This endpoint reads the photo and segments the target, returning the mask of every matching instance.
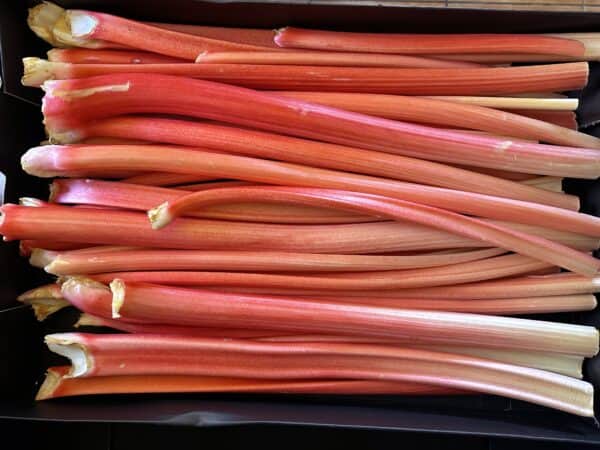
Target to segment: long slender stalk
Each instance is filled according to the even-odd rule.
[[[99,180],[63,179],[55,179],[50,186],[50,201],[63,204],[70,204],[107,206],[144,211],[153,207],[162,202],[179,198],[186,191],[179,189],[170,189],[124,183],[108,182]],[[193,217],[267,223],[312,224],[359,223],[380,221],[376,217],[361,215],[325,208],[317,208],[298,205],[278,205],[264,202],[246,203],[238,203],[215,205],[200,212],[189,214]],[[205,189],[196,189],[195,191],[213,189],[220,186],[219,183],[205,183]]]
[[[213,270],[240,271],[317,272],[321,271],[334,272],[394,270],[433,267],[478,260],[496,256],[504,252],[500,249],[487,249],[447,253],[431,253],[419,255],[393,256],[315,254],[274,252],[214,252],[187,250],[128,250],[106,253],[100,248],[97,253],[68,252],[56,254],[45,253],[49,258],[44,265],[46,271],[55,275],[86,274],[108,272],[131,271]]]
[[[529,276],[464,284],[454,286],[396,290],[392,291],[377,291],[378,298],[402,299],[406,298],[435,299],[492,299],[573,295],[588,294],[600,292],[600,279],[584,277],[569,273],[563,273],[543,276]],[[243,293],[294,296],[307,296],[311,298],[319,298],[333,295],[340,298],[367,297],[372,297],[372,293],[363,291],[350,291],[338,290],[334,291],[316,290],[308,288],[300,289],[244,288]],[[216,287],[212,289],[222,292],[241,292],[238,288]]]
[[[72,36],[81,40],[103,40],[134,48],[193,61],[201,53],[207,51],[226,51],[230,50],[249,51],[261,51],[262,47],[219,40],[172,31],[135,21],[108,14],[79,10],[67,10],[65,16]]]
[[[383,222],[336,225],[286,225],[191,219],[181,219],[159,232],[151,229],[145,214],[126,211],[91,209],[81,209],[58,206],[35,208],[6,204],[0,207],[0,231],[5,240],[32,239],[41,244],[54,240],[58,236],[69,242],[80,243],[80,247],[96,245],[118,245],[175,249],[227,250],[268,251],[282,251],[312,253],[367,254],[459,248],[474,248],[485,246],[480,242],[418,225]],[[39,244],[37,248],[50,248]]]
[[[173,201],[184,195],[185,191],[95,180],[82,180],[78,179],[64,180],[56,179],[50,186],[50,201],[57,203],[121,208],[135,210],[147,210],[165,201]],[[244,221],[279,223],[355,223],[373,221],[382,221],[381,217],[355,214],[328,208],[318,208],[300,205],[259,202],[248,203],[237,201],[233,203],[209,205],[199,211],[190,211],[189,215],[196,217]],[[582,235],[566,232],[557,232],[547,228],[496,221],[485,220],[495,224],[505,226],[567,244],[573,247],[583,249],[597,249],[599,240]],[[211,187],[217,183],[208,183],[208,189],[199,189],[193,192],[210,190],[220,186]],[[231,187],[228,183],[225,187]]]
[[[125,375],[81,378],[64,377],[69,372],[69,367],[50,367],[36,397],[36,401],[64,397],[86,395],[111,394],[170,393],[199,393],[224,392],[304,394],[359,394],[446,395],[457,395],[463,391],[418,383],[359,380],[288,380],[275,380],[177,375]]]
[[[556,111],[534,110],[521,110],[519,109],[511,111],[517,114],[557,125],[572,130],[577,130],[578,126],[575,113],[571,111]]]
[[[307,138],[432,160],[540,174],[586,178],[596,178],[600,172],[600,157],[597,150],[515,142],[505,139],[469,135],[354,113],[261,92],[199,80],[155,74],[119,74],[75,80],[46,82],[43,109],[47,131],[58,142],[70,141],[69,134],[87,121],[128,113],[168,113],[213,119]]]
[[[323,335],[282,335],[271,330],[244,330],[212,328],[184,327],[168,326],[157,324],[151,324],[131,323],[120,320],[104,318],[83,313],[75,326],[107,327],[122,331],[133,333],[186,335],[201,337],[247,338],[267,342],[331,342],[362,343],[388,345],[397,345],[398,341],[381,338]],[[545,370],[582,379],[583,357],[527,351],[512,351],[473,347],[433,346],[429,345],[426,349],[436,351],[475,356],[498,361]]]
[[[147,212],[153,229],[160,229],[187,211],[199,209],[206,205],[224,203],[232,201],[263,201],[279,203],[286,202],[310,206],[330,207],[389,218],[398,221],[409,221],[432,227],[474,239],[479,239],[492,245],[532,257],[575,272],[587,275],[595,275],[600,267],[600,263],[593,257],[556,243],[472,218],[440,209],[380,196],[361,194],[344,191],[304,188],[255,186],[251,187],[225,188],[187,194],[172,202],[166,202]]]
[[[501,135],[537,140],[549,143],[579,147],[600,148],[600,139],[563,127],[558,126],[539,120],[490,108],[417,97],[397,96],[374,94],[282,91],[277,94],[347,110],[391,119],[486,131]]]
[[[274,39],[277,45],[281,47],[300,48],[335,51],[347,51],[374,53],[416,54],[427,55],[457,53],[477,54],[498,53],[519,53],[557,55],[572,57],[584,57],[585,46],[577,40],[539,35],[507,34],[460,34],[446,35],[424,34],[358,33],[302,29],[293,27],[286,27],[277,31]]]
[[[241,52],[208,52],[200,54],[196,59],[196,63],[209,64],[246,64],[269,65],[283,65],[368,67],[394,67],[417,68],[469,68],[482,67],[480,64],[472,63],[440,60],[418,56],[337,52],[299,51],[285,52],[277,51]]]
[[[256,89],[349,92],[416,95],[491,95],[529,92],[533,88],[548,92],[581,88],[587,83],[588,69],[586,63],[552,64],[554,65],[493,68],[411,68],[351,67],[232,64],[77,64],[50,62],[37,58],[24,58],[25,74],[22,81],[25,86],[41,86],[46,80],[63,80],[117,74],[139,73],[173,75],[196,78],[243,86]]]
[[[595,236],[599,236],[600,220],[595,217],[560,208],[498,197],[369,177],[353,174],[246,157],[172,147],[152,146],[74,146],[49,146],[33,148],[24,154],[21,161],[23,169],[29,174],[43,177],[60,176],[78,168],[93,167],[112,168],[119,167],[138,170],[150,170],[167,169],[174,172],[198,174],[204,176],[229,177],[262,183],[349,190],[381,195],[477,216],[550,227]]]
[[[111,283],[112,292],[104,285],[85,279],[71,278],[62,285],[62,294],[70,302],[85,312],[105,316],[112,313],[116,317],[185,326],[203,326],[277,330],[394,338],[410,338],[413,343],[437,342],[447,345],[462,344],[479,347],[524,349],[588,356],[598,353],[598,332],[594,327],[502,317],[454,313],[391,309],[352,305],[344,305],[237,294],[223,294],[215,292],[160,286],[126,284],[117,280]]]
[[[534,402],[584,416],[593,416],[593,387],[588,383],[558,374],[471,357],[446,353],[358,344],[327,344],[323,343],[285,344],[197,339],[147,335],[87,335],[76,333],[46,335],[46,342],[51,350],[70,358],[73,366],[69,375],[73,377],[148,374],[234,376],[282,379],[307,378],[361,379],[365,380],[422,382],[444,387],[473,390],[502,395]]]
[[[111,119],[92,124],[75,132],[81,137],[87,137],[100,135],[118,137],[127,134],[150,141],[204,148],[210,150],[259,158],[280,160],[297,164],[407,181],[534,202],[570,209],[578,209],[578,199],[573,196],[557,195],[527,187],[499,178],[428,161],[332,144],[322,143],[257,131],[213,124],[197,123],[171,119],[131,117]],[[161,179],[157,177],[146,177],[155,185],[159,183],[190,182],[184,179]],[[242,174],[220,171],[211,175],[216,177],[225,176],[240,178]],[[170,165],[162,170],[182,171]],[[141,176],[135,176],[132,182],[139,184]],[[295,181],[289,176],[288,184]],[[262,181],[255,178],[248,181]],[[275,163],[270,167],[278,167]]]
[[[116,278],[130,282],[159,284],[177,286],[205,287],[222,286],[299,289],[310,285],[313,289],[330,290],[334,291],[340,289],[353,290],[400,289],[422,287],[443,286],[525,274],[548,266],[543,263],[518,255],[509,255],[478,261],[431,268],[385,271],[359,272],[355,273],[299,275],[233,272],[154,271],[140,272],[117,272],[89,275],[93,279],[107,283]]]
[[[128,50],[93,49],[75,48],[59,49],[61,48],[53,48],[47,52],[48,61],[53,62],[83,64],[148,64],[179,63],[186,61],[154,53],[138,51]]]
[[[464,96],[428,96],[427,98],[485,107],[492,108],[514,110],[523,110],[568,111],[575,111],[579,104],[579,100],[575,98],[534,98],[512,97],[486,97]]]

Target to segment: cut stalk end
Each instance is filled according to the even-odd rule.
[[[46,376],[36,395],[35,400],[41,401],[42,400],[46,400],[54,397],[54,393],[59,386],[63,375],[68,369],[65,371],[60,371],[53,368],[49,368],[46,373]]]
[[[64,375],[67,378],[83,376],[89,372],[93,365],[89,354],[83,344],[73,339],[74,334],[70,333],[57,333],[45,336],[45,343],[51,351],[69,359],[71,363],[71,367],[68,373]]]
[[[82,313],[77,321],[74,325],[75,329],[83,326],[87,326],[98,327],[104,326],[102,319],[87,313]]]
[[[169,210],[169,202],[165,202],[160,205],[147,211],[147,214],[151,224],[153,230],[157,230],[162,228],[169,224],[174,218]]]
[[[112,318],[120,318],[121,316],[119,312],[123,305],[125,300],[125,294],[126,290],[125,283],[120,279],[114,279],[109,285],[111,291],[113,296],[112,299],[111,309],[112,311]]]
[[[28,291],[20,295],[17,300],[28,305],[32,306],[35,316],[38,321],[44,321],[47,317],[70,305],[62,296],[61,291],[59,286],[55,284],[49,284]]]
[[[59,63],[53,63],[43,59],[35,57],[27,57],[23,59],[24,74],[21,80],[22,85],[29,87],[39,87],[48,80],[53,80],[57,78],[55,71],[56,64],[61,64]]]
[[[60,45],[55,39],[52,31],[56,23],[64,13],[64,9],[54,3],[48,2],[42,2],[41,4],[29,9],[29,12],[27,22],[29,27],[38,37],[55,46]]]
[[[98,22],[96,18],[89,14],[84,11],[77,10],[67,11],[67,20],[70,26],[71,34],[75,37],[79,38],[86,37],[92,34],[97,26]]]
[[[51,149],[55,146],[51,145],[49,146],[40,146],[29,149],[21,158],[21,168],[27,173],[34,176],[46,178],[60,176],[60,171],[54,171],[46,169],[54,165],[54,160]]]
[[[40,268],[44,268],[48,265],[51,264],[58,255],[58,253],[53,251],[46,250],[44,249],[34,248],[31,253],[29,260],[30,264],[35,267]]]

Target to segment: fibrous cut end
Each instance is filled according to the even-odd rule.
[[[45,343],[51,351],[69,359],[71,363],[71,367],[68,373],[63,376],[68,378],[82,376],[88,373],[91,369],[93,365],[92,361],[84,345],[73,338],[76,335],[73,333],[58,333],[45,336]]]
[[[20,295],[17,299],[19,301],[32,306],[35,316],[38,321],[43,321],[49,316],[62,309],[70,305],[62,296],[60,287],[55,284],[49,284],[28,291]]]
[[[56,75],[54,69],[57,63],[53,63],[43,59],[35,57],[28,57],[23,58],[24,74],[21,80],[22,85],[30,87],[39,87],[46,81],[55,79]]]
[[[54,3],[46,2],[42,2],[41,4],[29,9],[29,12],[27,22],[31,30],[39,37],[54,46],[60,46],[60,43],[55,40],[53,33],[53,29],[57,21],[61,18],[64,13],[64,9]]]

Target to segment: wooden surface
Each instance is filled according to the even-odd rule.
[[[345,0],[335,0],[341,3],[351,3],[355,4],[359,3],[379,5],[390,5],[419,7],[454,8],[490,9],[505,10],[527,10],[550,11],[587,12],[600,12],[600,0],[436,0],[416,0],[408,1],[386,0],[365,0],[349,2]],[[330,0],[311,0],[310,3],[318,4],[319,3],[334,3]]]

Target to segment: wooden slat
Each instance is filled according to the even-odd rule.
[[[415,1],[381,0],[362,0],[360,4],[375,4],[391,6],[432,7],[436,7],[479,9],[515,10],[534,11],[556,11],[579,12],[600,12],[600,0],[453,0],[433,1],[429,0]],[[330,3],[331,0],[314,0],[310,3]],[[343,2],[347,2],[344,0],[337,0]]]

